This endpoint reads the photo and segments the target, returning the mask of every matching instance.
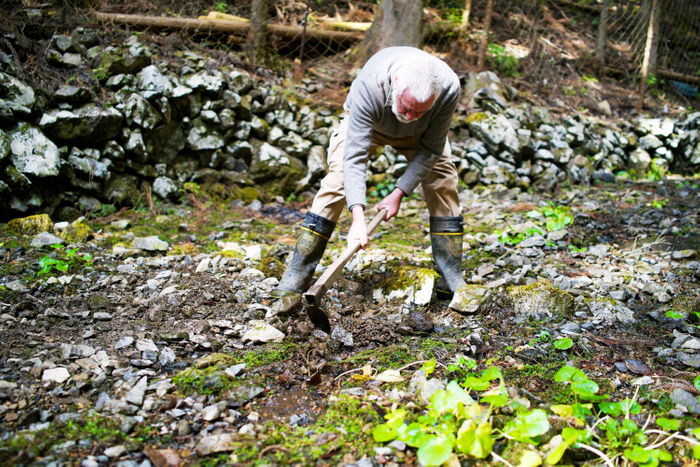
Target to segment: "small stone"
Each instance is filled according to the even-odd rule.
[[[149,236],[151,237],[139,238],[135,238],[133,242],[133,247],[139,249],[147,251],[167,251],[169,246],[167,242],[161,240],[156,236]]]
[[[147,376],[143,376],[137,383],[127,394],[126,401],[137,406],[142,406],[144,397],[147,386]]]
[[[189,422],[185,419],[181,419],[177,424],[177,429],[178,435],[179,437],[183,437],[188,436],[191,432],[191,428]]]
[[[31,247],[37,248],[41,248],[49,246],[56,244],[64,245],[65,241],[59,237],[47,232],[42,232],[33,238],[30,244]]]
[[[129,347],[134,342],[134,338],[129,336],[126,336],[121,338],[115,343],[114,348],[116,350]]]
[[[259,320],[252,320],[248,323],[253,327],[245,333],[242,338],[242,342],[250,341],[255,343],[258,342],[262,343],[269,342],[280,342],[284,339],[285,335],[280,331],[266,322]]]
[[[153,340],[149,339],[138,339],[136,342],[136,349],[143,352],[143,351],[147,351],[158,352],[158,349]]]
[[[166,367],[173,364],[176,359],[176,355],[174,351],[168,347],[165,347],[161,350],[159,358],[159,362],[162,367]]]
[[[60,384],[64,382],[70,378],[70,374],[66,368],[60,367],[44,370],[42,377],[42,383],[51,383]]]
[[[335,326],[333,330],[330,337],[340,342],[346,347],[350,348],[354,346],[353,338],[352,334],[348,332],[340,326]]]
[[[110,313],[104,312],[95,312],[93,316],[94,319],[100,321],[108,321],[112,319],[112,315]]]
[[[200,413],[203,420],[207,421],[211,421],[215,420],[219,418],[221,414],[221,409],[218,403],[210,406],[205,407]]]
[[[119,446],[116,446],[105,449],[104,454],[106,456],[111,459],[115,459],[121,457],[127,453],[127,449],[122,445],[117,445]]]
[[[240,364],[234,365],[230,367],[223,371],[229,377],[233,378],[241,374],[242,374],[246,367],[246,363],[242,363]]]

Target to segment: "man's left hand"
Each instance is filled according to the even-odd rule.
[[[377,205],[376,209],[379,211],[382,209],[387,209],[387,213],[384,220],[387,221],[396,215],[399,211],[402,199],[405,195],[402,189],[396,188],[393,192],[386,197]]]

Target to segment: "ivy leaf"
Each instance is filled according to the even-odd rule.
[[[637,414],[641,413],[641,406],[637,402],[630,399],[625,399],[622,401],[620,401],[620,405],[622,412],[626,413],[628,412],[631,414]]]
[[[694,445],[693,450],[693,457],[700,460],[700,445]]]
[[[536,467],[542,464],[542,460],[540,456],[536,452],[532,451],[525,451],[520,458],[520,462],[518,467]]]
[[[554,405],[550,407],[551,411],[560,416],[565,418],[573,416],[573,409],[571,405]]]
[[[488,368],[483,372],[481,379],[487,381],[492,381],[497,379],[501,380],[503,379],[502,374],[499,368],[492,366]]]
[[[426,376],[429,376],[434,370],[436,366],[436,362],[434,358],[432,358],[424,363],[422,367],[422,369],[426,372]]]
[[[465,421],[462,425],[458,433],[457,442],[457,447],[460,451],[478,458],[483,459],[491,453],[494,441],[492,435],[492,429],[490,424],[486,421],[482,422],[477,426],[474,421],[470,419]]]
[[[484,391],[490,386],[490,382],[476,377],[471,376],[466,379],[464,383],[465,386],[478,391]]]
[[[574,367],[567,365],[565,365],[555,374],[554,379],[557,382],[568,382],[583,381],[588,379],[583,371]]]
[[[573,343],[572,339],[568,338],[564,338],[560,339],[554,343],[554,347],[559,350],[566,350],[572,347]]]
[[[667,431],[675,431],[679,430],[680,426],[680,422],[679,420],[663,418],[659,417],[661,418],[657,418],[656,422],[658,426]]]
[[[551,465],[554,465],[560,461],[564,454],[567,449],[579,439],[580,431],[573,429],[567,427],[562,430],[562,436],[564,437],[564,441],[547,456],[546,462]]]
[[[700,390],[700,375],[697,375],[694,381],[694,386],[699,392]]]
[[[456,381],[451,381],[446,388],[447,392],[456,402],[460,402],[466,406],[474,404],[474,400],[469,395]]]
[[[448,437],[441,435],[429,435],[425,443],[417,450],[418,459],[423,465],[430,466],[437,466],[441,465],[449,459],[452,453],[453,446]]]
[[[583,381],[574,381],[571,386],[571,390],[578,395],[583,398],[587,399],[595,395],[599,390],[599,386],[593,381],[587,379]]]
[[[423,430],[423,426],[419,423],[414,422],[409,425],[406,429],[405,433],[400,439],[405,442],[409,446],[414,447],[418,447],[423,444],[423,440],[426,436]]]
[[[615,402],[601,402],[597,405],[601,411],[606,414],[615,417],[619,416],[622,412],[622,409],[619,403]]]
[[[645,464],[650,462],[652,458],[650,451],[645,451],[643,447],[638,446],[633,449],[626,449],[624,452],[625,457],[634,462],[641,464]]]
[[[665,315],[666,317],[674,319],[681,319],[683,318],[683,314],[673,310],[670,310],[665,313]]]
[[[67,271],[68,269],[68,264],[63,261],[58,261],[56,264],[56,269],[60,271]]]
[[[550,426],[547,415],[542,409],[536,409],[527,414],[519,414],[515,421],[515,425],[520,432],[525,436],[530,438],[544,434],[549,430]]]
[[[397,430],[389,428],[386,424],[381,424],[374,429],[372,433],[374,440],[381,443],[389,441],[395,439],[398,435]]]

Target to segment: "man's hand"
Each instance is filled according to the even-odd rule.
[[[353,207],[352,212],[353,221],[347,236],[347,241],[349,245],[353,241],[359,241],[362,249],[365,249],[368,243],[367,228],[364,215],[364,210],[362,206],[358,205]]]
[[[405,194],[401,189],[397,188],[395,190],[380,202],[377,206],[377,210],[379,211],[382,209],[387,209],[387,214],[384,220],[387,221],[396,215],[399,211],[402,199]]]

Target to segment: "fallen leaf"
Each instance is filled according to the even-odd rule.
[[[400,382],[405,381],[398,370],[389,369],[374,377],[371,379],[386,382]]]
[[[147,446],[144,452],[149,458],[152,463],[155,467],[179,467],[184,462],[178,451],[174,449],[156,449],[152,446]]]

